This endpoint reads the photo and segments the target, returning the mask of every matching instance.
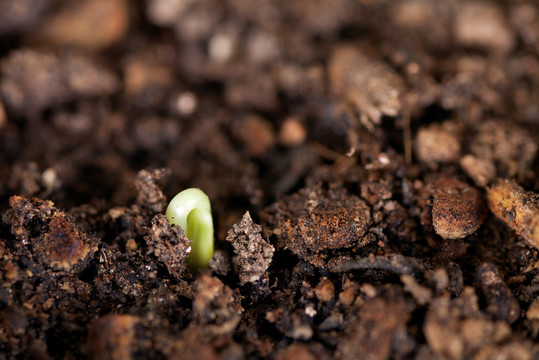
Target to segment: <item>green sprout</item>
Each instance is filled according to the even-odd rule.
[[[213,224],[210,201],[207,195],[199,189],[195,188],[190,188],[180,192],[172,199],[167,208],[166,212],[166,216],[171,224],[178,225],[182,228],[185,234],[191,241],[191,252],[186,260],[187,265],[193,270],[198,270],[209,266],[209,261],[213,255],[214,249]]]

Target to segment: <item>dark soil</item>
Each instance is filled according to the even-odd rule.
[[[273,1],[233,0],[0,0],[0,359],[146,359],[280,359],[539,359],[539,6],[536,1],[394,0]],[[211,198],[217,249],[208,269],[192,273],[184,262],[191,248],[181,228],[171,226],[163,215],[168,200],[188,186],[202,188]]]

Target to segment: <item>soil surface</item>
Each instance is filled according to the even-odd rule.
[[[536,1],[318,0],[273,1],[257,0],[0,0],[0,359],[281,359],[539,359],[539,6]],[[208,268],[195,273],[185,266],[191,243],[178,226],[171,226],[163,215],[169,199],[186,187],[202,188],[212,201],[216,250]]]

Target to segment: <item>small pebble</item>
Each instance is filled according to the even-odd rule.
[[[289,117],[283,121],[279,134],[279,142],[284,146],[294,146],[302,144],[305,141],[307,133],[304,125],[300,121],[300,120],[294,117]]]

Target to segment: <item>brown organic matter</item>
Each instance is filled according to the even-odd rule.
[[[486,215],[486,211],[479,191],[465,183],[459,180],[446,178],[438,180],[433,184],[433,195],[432,216],[434,229],[436,233],[445,239],[458,239],[463,238],[475,232],[481,225]]]
[[[370,208],[357,196],[346,193],[345,189],[323,190],[318,186],[307,188],[274,204],[269,208],[267,218],[269,223],[267,227],[271,234],[276,235],[278,247],[292,250],[295,254],[317,266],[322,266],[329,253],[342,249],[359,248],[370,241],[365,235],[371,222]]]
[[[0,359],[150,359],[241,360],[248,359],[307,360],[390,359],[539,359],[539,2],[532,0],[293,0],[16,0],[0,0]],[[211,200],[215,252],[208,268],[193,272],[185,263],[192,246],[181,227],[171,225],[163,213],[172,197],[185,188],[201,188]]]
[[[342,101],[342,105],[349,108],[350,113],[359,112],[361,120],[369,129],[374,125],[380,125],[382,115],[395,116],[399,113],[402,107],[400,97],[403,85],[402,80],[393,70],[380,61],[372,58],[368,53],[368,48],[363,51],[351,46],[341,46],[334,51],[330,59],[329,68],[330,83],[332,90]]]
[[[27,198],[19,196],[14,196],[9,200],[12,211],[8,216],[7,221],[11,223],[12,232],[22,244],[28,247],[38,262],[55,270],[72,271],[80,270],[88,259],[88,256],[96,250],[95,241],[79,229],[72,220],[62,212],[56,209],[51,201],[44,201],[34,198]],[[39,232],[35,233],[36,226]]]
[[[437,164],[452,163],[459,159],[461,150],[460,137],[458,126],[451,122],[446,122],[440,125],[436,123],[427,127],[423,127],[418,130],[417,136],[415,141],[416,145],[416,150],[419,160],[432,166],[436,166]]]
[[[232,243],[235,254],[233,258],[234,267],[239,276],[241,285],[248,283],[255,283],[259,281],[267,281],[267,275],[266,271],[271,263],[274,251],[274,247],[261,237],[261,227],[253,222],[249,213],[246,211],[240,223],[235,225],[228,233],[226,240]]]
[[[539,249],[539,196],[531,192],[527,192],[521,187],[513,181],[505,180],[499,182],[491,187],[487,188],[487,195],[489,208],[493,213],[526,240],[532,246]]]
[[[158,214],[152,219],[149,234],[145,239],[146,243],[158,260],[166,266],[170,274],[175,277],[181,279],[186,267],[184,262],[191,251],[191,240],[186,237],[183,230],[178,225],[171,225],[164,214]]]
[[[89,359],[109,359],[113,360],[128,359],[133,359],[136,352],[136,336],[135,329],[139,321],[136,316],[128,315],[123,315],[109,314],[94,321],[90,326],[88,338]]]

